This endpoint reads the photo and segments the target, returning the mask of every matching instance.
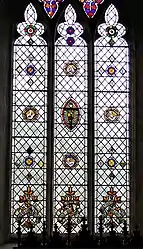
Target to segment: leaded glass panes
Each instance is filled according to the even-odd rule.
[[[53,201],[54,223],[57,223],[60,232],[65,233],[68,219],[68,215],[70,215],[72,223],[72,232],[78,232],[81,225],[81,217],[86,216],[87,214],[87,46],[85,41],[80,36],[83,32],[83,28],[80,24],[76,22],[76,15],[75,11],[71,5],[68,5],[65,11],[65,22],[58,25],[57,31],[60,35],[55,44],[55,70],[54,117],[54,197]]]
[[[36,22],[37,18],[37,14],[33,5],[29,4],[24,12],[25,21],[17,25],[17,30],[20,36],[14,43],[13,52],[13,96],[12,129],[12,173],[11,196],[11,232],[16,233],[17,223],[18,219],[21,218],[22,228],[22,233],[25,233],[33,224],[34,230],[37,233],[42,231],[42,223],[45,216],[46,196],[46,166],[47,162],[46,157],[47,121],[47,45],[44,39],[40,37],[44,32],[44,28],[42,24]]]
[[[97,232],[97,227],[98,219],[101,214],[103,215],[105,228],[104,231],[107,231],[112,221],[118,233],[120,232],[123,225],[124,219],[127,219],[127,223],[129,224],[129,54],[128,45],[124,38],[122,38],[126,31],[124,26],[118,23],[118,12],[112,3],[105,13],[105,23],[98,26],[98,33],[102,36],[95,41],[95,62],[94,66],[95,70],[95,90],[94,94],[95,106],[95,111],[94,115],[95,119],[95,229]]]

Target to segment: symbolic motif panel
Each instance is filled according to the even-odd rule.
[[[125,29],[122,24],[118,24],[118,13],[115,7],[111,3],[105,14],[105,19],[106,23],[99,25],[98,32],[101,36],[95,43],[95,121],[95,190],[96,194],[95,203],[95,229],[97,232],[97,224],[99,216],[102,214],[104,219],[105,231],[107,232],[112,221],[117,232],[121,232],[124,220],[126,219],[128,224],[129,224],[129,169],[129,54],[127,42],[122,37],[125,33]]]
[[[64,233],[66,232],[68,217],[70,214],[72,225],[72,232],[74,233],[79,231],[81,224],[81,218],[87,215],[87,49],[85,41],[80,36],[83,32],[82,26],[78,23],[76,23],[76,13],[70,4],[65,11],[65,22],[60,24],[57,29],[59,33],[62,37],[58,38],[55,45],[55,95],[54,118],[54,223],[57,223],[60,231]]]
[[[95,15],[98,9],[98,5],[102,4],[104,1],[105,0],[79,0],[82,4],[83,2],[83,9],[88,18],[93,18]]]
[[[12,173],[11,196],[12,200],[11,211],[11,232],[15,234],[19,217],[21,217],[22,229],[22,234],[28,231],[33,224],[34,228],[34,231],[38,233],[42,231],[42,224],[46,214],[46,174],[47,162],[46,158],[47,122],[47,61],[47,43],[39,36],[44,33],[44,28],[42,24],[36,23],[37,17],[36,11],[33,5],[29,4],[25,11],[25,22],[18,24],[17,29],[18,32],[21,36],[15,41],[13,51],[13,98],[12,133]]]

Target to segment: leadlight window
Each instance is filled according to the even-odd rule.
[[[83,28],[80,24],[76,22],[76,12],[70,4],[65,11],[65,22],[59,24],[57,30],[61,37],[55,42],[55,93],[54,116],[55,114],[54,123],[54,223],[58,223],[60,227],[60,232],[66,232],[68,214],[70,215],[73,226],[73,232],[78,232],[80,228],[81,219],[84,215],[87,216],[87,121],[87,45],[83,38],[79,37],[83,32]]]
[[[81,219],[85,214],[87,218],[92,203],[88,203],[89,194],[88,179],[93,179],[88,170],[88,146],[94,147],[95,160],[94,165],[94,189],[90,194],[94,191],[95,200],[94,218],[95,232],[98,232],[98,218],[102,213],[104,217],[105,231],[108,230],[110,222],[114,222],[117,232],[121,231],[124,219],[129,223],[129,115],[129,56],[128,45],[124,38],[125,27],[118,23],[118,13],[115,6],[111,4],[105,14],[105,22],[97,27],[100,37],[94,42],[94,59],[92,63],[94,68],[94,95],[89,96],[88,87],[90,72],[87,65],[88,57],[87,43],[82,37],[84,29],[80,23],[76,22],[77,16],[73,6],[69,4],[64,13],[65,22],[58,24],[56,30],[60,37],[55,41],[54,62],[54,116],[53,155],[54,159],[53,166],[53,196],[51,206],[53,206],[53,224],[57,223],[60,232],[65,233],[67,225],[67,218],[69,214],[72,221],[72,233],[78,232],[81,225]],[[11,197],[11,232],[16,233],[17,220],[22,217],[22,233],[26,232],[33,225],[36,233],[42,232],[42,223],[46,218],[46,206],[49,200],[47,196],[51,194],[46,190],[48,161],[47,154],[47,140],[49,135],[47,131],[48,77],[47,73],[48,59],[48,44],[41,36],[44,32],[44,27],[41,23],[37,23],[37,14],[33,5],[29,4],[24,12],[25,21],[17,25],[17,30],[20,36],[14,43],[13,50],[13,108],[12,131],[12,174]],[[94,97],[94,139],[94,145],[88,143],[88,113],[91,109],[88,105],[88,99]],[[84,11],[88,18],[94,17],[99,5],[105,1],[86,1],[82,3]],[[57,1],[55,10],[53,5],[44,6],[49,17],[53,18],[61,1]],[[55,1],[48,0],[50,5]],[[46,5],[47,1],[41,0]],[[96,3],[96,9],[92,7]]]
[[[122,37],[126,32],[125,28],[122,24],[118,23],[118,11],[112,3],[105,12],[105,23],[98,25],[98,32],[101,37],[96,40],[94,45],[95,67],[95,90],[94,94],[95,104],[94,112],[95,126],[95,195],[96,193],[95,202],[95,227],[97,224],[99,215],[102,213],[103,217],[104,217],[105,231],[108,230],[110,223],[112,222],[118,232],[121,232],[124,220],[126,219],[129,226],[129,51],[127,42]]]
[[[13,51],[13,106],[12,129],[12,173],[11,196],[11,206],[12,210],[11,219],[11,232],[16,233],[17,222],[20,217],[22,218],[22,233],[26,232],[32,225],[35,226],[35,232],[42,232],[42,223],[46,213],[46,175],[47,161],[46,156],[47,148],[46,144],[47,134],[47,62],[48,59],[47,54],[47,44],[41,36],[44,32],[44,27],[41,23],[37,23],[37,14],[33,5],[29,4],[24,13],[25,21],[17,25],[17,31],[21,36],[14,42]]]

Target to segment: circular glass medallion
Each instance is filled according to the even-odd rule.
[[[69,63],[65,63],[64,67],[64,71],[67,76],[71,76],[71,77],[77,74],[78,70],[78,66],[76,62],[67,62]]]
[[[33,166],[34,162],[33,157],[29,156],[27,156],[24,160],[24,164],[29,167],[29,166]]]
[[[26,74],[30,76],[31,76],[35,75],[36,71],[35,67],[32,65],[28,65],[26,69],[25,70]]]
[[[104,119],[108,122],[117,122],[118,121],[120,116],[120,111],[119,113],[118,109],[114,108],[108,108],[108,109],[104,111]]]
[[[30,37],[34,35],[35,34],[37,30],[35,26],[31,24],[29,25],[27,25],[24,30],[26,35],[30,36]]]
[[[111,27],[107,27],[106,31],[108,36],[112,38],[112,37],[116,37],[117,35],[117,28],[113,26],[109,26]]]
[[[116,68],[114,66],[110,66],[107,70],[108,75],[111,76],[115,75],[116,71]]]
[[[72,153],[68,153],[64,155],[63,158],[62,162],[63,162],[64,167],[70,169],[74,168],[78,166],[79,160],[77,155]]]
[[[116,164],[116,160],[113,158],[109,158],[107,161],[107,165],[111,168],[115,166]]]
[[[39,116],[39,111],[34,107],[30,106],[28,107],[27,107],[23,110],[22,115],[24,120],[27,121],[33,121],[37,120]]]

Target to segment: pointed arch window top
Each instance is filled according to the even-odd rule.
[[[47,15],[51,18],[53,18],[57,12],[59,5],[59,3],[64,2],[64,0],[39,0],[40,3],[41,1],[44,5],[44,9]]]
[[[98,32],[102,37],[106,37],[110,40],[117,39],[125,35],[126,31],[125,27],[122,24],[118,23],[119,17],[118,12],[114,5],[112,3],[108,8],[105,13],[105,22],[107,23],[100,24],[98,27]]]
[[[40,23],[36,23],[37,19],[37,14],[36,10],[32,4],[31,2],[27,7],[24,14],[25,22],[19,23],[17,26],[17,32],[22,36],[27,37],[28,40],[30,38],[28,37],[38,36],[42,35],[44,32],[44,26]]]
[[[72,6],[69,4],[65,11],[65,20],[66,22],[59,24],[57,30],[60,35],[67,40],[67,44],[72,46],[75,41],[75,39],[79,37],[83,32],[83,28],[81,24],[77,23],[76,22],[76,13]]]
[[[102,4],[104,1],[105,0],[78,0],[83,3],[83,9],[85,13],[88,17],[89,18],[93,18],[95,15],[98,9],[98,5]]]

